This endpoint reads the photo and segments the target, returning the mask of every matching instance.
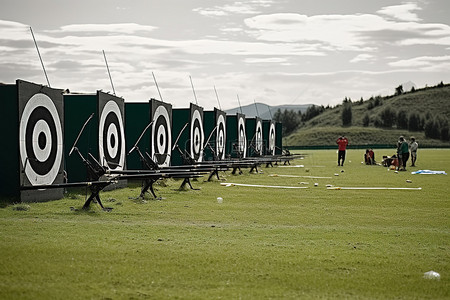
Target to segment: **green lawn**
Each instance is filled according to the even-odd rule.
[[[11,205],[0,209],[0,299],[165,299],[170,298],[193,299],[269,299],[335,298],[406,299],[450,299],[450,181],[448,175],[412,175],[410,171],[425,169],[450,171],[450,150],[421,149],[416,167],[404,172],[395,173],[383,167],[361,165],[363,150],[350,150],[344,167],[337,167],[335,150],[303,152],[306,158],[291,163],[305,167],[285,167],[263,168],[260,174],[222,175],[226,182],[309,187],[305,189],[279,189],[235,186],[224,187],[216,180],[212,182],[196,181],[192,184],[202,190],[177,191],[180,181],[168,181],[165,187],[157,187],[157,192],[165,199],[140,201],[131,199],[139,194],[139,187],[101,193],[104,204],[114,208],[111,212],[103,212],[94,204],[90,211],[71,210],[70,207],[81,208],[85,195],[70,194],[63,200],[38,203]],[[421,187],[421,190],[327,190],[326,184],[344,187]],[[441,274],[441,280],[424,279],[423,274],[431,269]],[[393,154],[395,150],[376,150],[376,158]],[[326,177],[320,178],[268,176],[269,174]],[[223,204],[216,201],[219,196],[223,198]]]

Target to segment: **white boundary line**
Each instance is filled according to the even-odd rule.
[[[422,190],[422,188],[421,187],[417,188],[410,188],[392,187],[329,187],[326,189],[331,190]]]
[[[284,186],[280,186],[262,185],[245,184],[233,183],[220,183],[221,186],[229,187],[232,186],[236,186],[255,187],[270,188],[289,189],[306,189],[309,187],[300,187]]]
[[[283,177],[300,178],[305,178],[322,179],[330,179],[333,177],[326,177],[310,176],[306,176],[290,175],[285,175],[275,174],[271,174],[267,176],[276,177]]]

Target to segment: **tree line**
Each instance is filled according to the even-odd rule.
[[[429,112],[424,113],[420,113],[416,111],[409,112],[404,109],[395,108],[388,104],[380,111],[375,116],[369,112],[374,108],[383,105],[383,99],[380,95],[376,97],[372,97],[366,102],[362,98],[358,101],[354,102],[349,98],[345,97],[341,105],[336,105],[335,109],[340,107],[342,127],[353,125],[353,114],[352,109],[353,105],[360,105],[367,102],[367,110],[362,119],[362,125],[365,127],[372,125],[376,127],[390,129],[394,128],[412,131],[424,131],[426,137],[446,141],[450,140],[450,128],[448,120],[444,115],[433,115]],[[319,115],[331,107],[312,105],[304,112],[285,109],[283,112],[279,108],[274,115],[275,120],[283,123],[283,136],[286,136],[303,126],[306,122]],[[395,95],[384,97],[385,100],[404,93],[402,84],[395,88]],[[436,87],[440,88],[444,86],[442,80]],[[417,92],[414,86],[409,93]],[[428,87],[423,88],[428,90]]]

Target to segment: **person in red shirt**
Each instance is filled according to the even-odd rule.
[[[346,150],[346,148],[348,144],[348,139],[344,136],[340,136],[336,141],[336,142],[338,145],[338,166],[342,166],[344,165]]]

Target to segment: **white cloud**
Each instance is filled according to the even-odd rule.
[[[449,64],[450,62],[450,55],[446,55],[448,56],[422,56],[409,59],[399,60],[394,62],[390,62],[389,64],[390,66],[399,67],[415,68],[430,67],[436,66],[444,63]]]
[[[201,8],[203,7],[193,9],[193,11],[205,16],[226,16],[240,14],[244,15],[253,14],[257,14],[261,12],[259,8],[266,8],[271,6],[275,2],[271,0],[255,0],[253,1],[238,1],[231,3],[233,4],[228,4],[217,6],[210,8]]]
[[[405,4],[383,7],[380,11],[379,9],[378,13],[385,15],[389,17],[392,17],[398,20],[410,22],[416,22],[421,20],[414,11],[421,10],[421,8],[415,3],[405,3]]]
[[[136,34],[142,32],[151,32],[158,28],[153,26],[141,25],[134,23],[117,23],[115,24],[76,24],[63,26],[57,31],[64,33],[78,33],[87,32],[93,34],[105,33],[124,34]],[[51,33],[56,31],[52,30],[47,32]]]
[[[0,20],[1,38],[1,39],[6,40],[20,40],[24,38],[25,36],[30,37],[31,37],[30,28],[29,26],[21,23],[2,20]]]
[[[375,57],[374,55],[368,54],[359,54],[351,60],[350,59],[350,63],[355,63],[368,61],[372,61]]]
[[[384,44],[409,45],[424,45],[428,44],[443,45],[448,45],[450,41],[450,26],[443,24],[395,21],[384,18],[378,15],[370,14],[336,15],[320,15],[310,16],[293,13],[279,13],[275,14],[260,15],[245,19],[245,23],[249,29],[248,34],[261,41],[295,43],[317,43],[317,50],[330,51],[356,51],[373,52]]]
[[[252,64],[255,63],[259,64],[260,63],[286,63],[288,59],[284,58],[270,57],[268,58],[247,58],[243,60],[245,61],[243,62]]]
[[[328,50],[361,50],[361,47],[366,47],[366,42],[361,36],[361,32],[368,29],[373,30],[383,27],[386,21],[380,17],[375,15],[325,15],[309,16],[291,13],[278,13],[280,14],[261,15],[246,19],[245,24],[251,29],[250,33],[259,40],[285,42],[297,42],[318,43],[322,44],[322,48]],[[366,51],[374,50],[367,46]]]

